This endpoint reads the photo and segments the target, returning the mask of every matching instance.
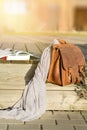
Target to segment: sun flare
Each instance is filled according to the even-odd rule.
[[[4,12],[8,14],[25,14],[26,12],[26,6],[25,2],[21,1],[8,1],[6,2],[5,0],[4,7]]]

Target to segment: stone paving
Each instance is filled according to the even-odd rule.
[[[4,119],[0,119],[0,130],[87,130],[87,111],[46,111],[45,114],[42,115],[42,117],[33,121],[27,122],[29,121],[25,122],[24,122],[16,120]]]

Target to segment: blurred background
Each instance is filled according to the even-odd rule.
[[[60,32],[73,31],[87,31],[87,0],[0,0],[0,33],[15,32],[41,32],[56,31]]]

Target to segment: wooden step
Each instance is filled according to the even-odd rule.
[[[87,110],[87,100],[83,99],[79,99],[77,96],[76,92],[74,91],[75,87],[74,85],[65,87],[62,87],[62,88],[58,86],[56,86],[52,84],[46,84],[47,89],[46,93],[47,91],[47,98],[46,96],[47,102],[47,110]],[[2,108],[7,107],[12,105],[19,100],[22,94],[23,90],[24,89],[0,89],[0,108]]]
[[[31,66],[30,64],[0,64],[0,96],[0,108],[8,107],[12,105],[19,100],[21,96],[24,88],[25,88],[25,78],[24,78],[26,74],[29,70]],[[60,86],[47,83],[46,82],[46,86],[47,98],[46,96],[47,102],[47,110],[87,110],[87,100],[83,99],[79,99],[75,91],[75,85],[72,85],[61,87]]]

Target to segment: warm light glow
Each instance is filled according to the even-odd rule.
[[[21,1],[15,1],[17,0],[13,1],[5,1],[4,6],[4,12],[8,14],[25,14],[26,12],[26,6],[25,2]]]

